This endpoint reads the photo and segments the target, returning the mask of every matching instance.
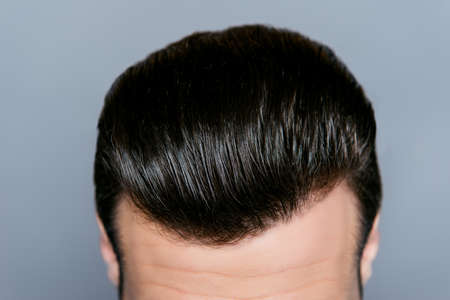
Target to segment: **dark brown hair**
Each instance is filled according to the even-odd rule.
[[[357,262],[381,203],[381,184],[375,148],[376,126],[373,109],[362,88],[330,48],[294,31],[263,25],[234,26],[222,31],[196,32],[155,52],[128,68],[115,81],[107,94],[98,124],[98,135],[94,174],[97,211],[120,260],[120,249],[114,225],[114,213],[121,195],[128,195],[133,203],[146,217],[184,240],[214,246],[226,245],[262,232],[275,222],[285,221],[305,205],[309,195],[345,179],[358,197],[361,224]]]

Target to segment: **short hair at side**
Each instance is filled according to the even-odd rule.
[[[124,195],[151,221],[160,225],[183,240],[213,246],[230,244],[264,231],[277,222],[285,221],[308,204],[309,195],[327,188],[341,180],[346,180],[359,200],[358,208],[361,223],[358,255],[360,255],[381,203],[382,191],[375,146],[376,126],[373,108],[364,91],[350,72],[330,48],[297,32],[267,25],[256,24],[230,27],[224,30],[196,32],[153,53],[125,70],[114,82],[107,94],[98,124],[98,136],[94,167],[96,209],[116,252],[120,252],[114,224],[115,209]]]

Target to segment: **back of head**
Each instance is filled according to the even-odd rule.
[[[285,221],[314,201],[313,195],[328,189],[339,181],[346,180],[358,198],[361,224],[360,249],[364,244],[381,202],[381,185],[375,149],[376,128],[373,109],[363,90],[352,75],[329,48],[296,32],[263,25],[249,25],[229,28],[221,31],[194,33],[154,53],[130,67],[118,77],[106,96],[98,127],[97,151],[95,158],[95,181],[97,210],[109,236],[118,250],[114,224],[114,212],[120,199],[129,199],[146,218],[186,241],[214,246],[234,243],[268,229],[274,223]]]

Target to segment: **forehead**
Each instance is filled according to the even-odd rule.
[[[344,284],[338,280],[348,279],[353,268],[358,232],[356,198],[347,186],[342,183],[329,192],[323,199],[302,215],[296,216],[288,223],[280,223],[255,238],[243,242],[236,245],[214,248],[177,242],[160,234],[156,226],[144,220],[127,201],[123,201],[118,210],[117,221],[119,237],[124,261],[126,286],[133,289],[137,295],[159,291],[180,299],[180,294],[190,295],[197,299],[192,295],[206,295],[218,297],[259,297],[303,286],[311,288],[314,281],[338,286]]]

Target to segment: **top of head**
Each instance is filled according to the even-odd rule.
[[[99,132],[95,168],[97,210],[109,233],[113,232],[113,213],[119,199],[128,198],[145,217],[186,241],[208,245],[223,245],[233,243],[266,230],[275,222],[286,220],[312,202],[314,192],[326,190],[339,180],[345,179],[361,201],[362,219],[373,219],[378,208],[381,190],[375,151],[375,122],[373,110],[361,87],[352,75],[329,48],[298,33],[262,25],[246,25],[213,32],[197,32],[169,45],[130,67],[117,78],[105,98],[105,103],[98,125]]]

